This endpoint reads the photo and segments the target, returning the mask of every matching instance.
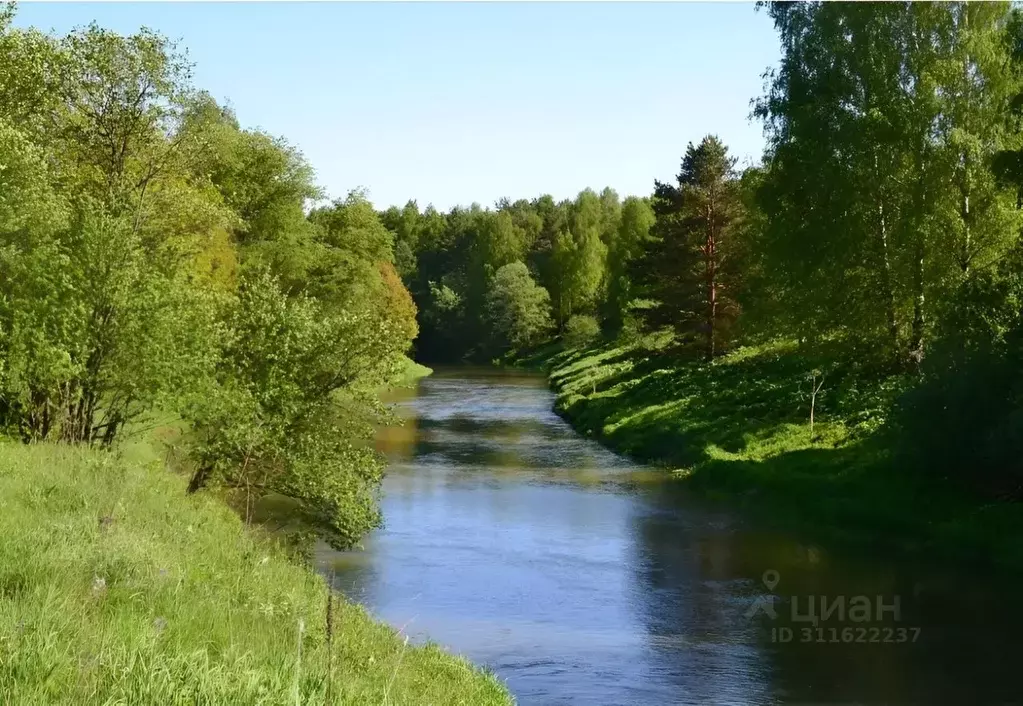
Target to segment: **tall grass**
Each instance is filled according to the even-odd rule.
[[[324,580],[310,570],[293,563],[269,540],[255,537],[230,510],[214,497],[184,495],[184,480],[157,461],[73,447],[0,443],[0,703],[19,704],[450,704],[506,704],[512,701],[499,679],[434,646],[406,647],[404,637],[374,620],[361,608],[341,600],[330,609],[331,637],[328,642],[328,594]]]

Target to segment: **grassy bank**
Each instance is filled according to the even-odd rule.
[[[391,383],[391,387],[408,387],[412,386],[420,379],[428,376],[434,373],[432,369],[415,361],[407,357],[404,359],[405,365],[401,371]]]
[[[895,551],[1023,571],[1023,508],[1013,503],[987,503],[969,498],[918,469],[901,468],[895,463],[884,428],[886,414],[907,380],[867,370],[828,365],[826,359],[813,359],[791,342],[739,349],[711,363],[679,362],[660,341],[650,340],[639,346],[603,346],[562,352],[550,347],[519,360],[519,364],[544,368],[557,395],[556,410],[581,432],[638,459],[663,465],[701,493],[738,505],[768,521],[832,541],[865,547],[882,546]],[[815,424],[811,435],[809,416],[813,370],[823,371],[823,383],[815,401]]]
[[[167,471],[160,459],[138,447],[116,454],[63,446],[0,444],[0,702],[23,704],[451,704],[506,704],[512,701],[500,681],[434,646],[412,647],[400,634],[370,618],[360,607],[339,600],[334,608],[331,635],[328,642],[326,583],[315,573],[289,561],[269,540],[255,537],[223,503],[208,495],[185,496],[184,479]]]

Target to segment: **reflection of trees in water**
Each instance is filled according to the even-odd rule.
[[[908,566],[867,558],[779,568],[784,579],[775,592],[786,600],[778,606],[778,619],[762,623],[760,637],[764,650],[772,653],[778,689],[801,699],[902,703],[952,704],[981,703],[1018,698],[1019,690],[1006,688],[1015,682],[1016,661],[1006,658],[1019,636],[1018,628],[1006,632],[1003,617],[981,606],[997,606],[999,602],[983,588],[980,600],[969,600],[962,591],[972,580],[966,576],[950,581]],[[820,597],[845,597],[847,607],[854,597],[867,596],[876,611],[878,595],[890,606],[898,595],[902,619],[896,622],[890,613],[880,616],[872,615],[870,623],[831,619],[817,623],[824,633],[811,632],[812,639],[823,637],[827,642],[799,642],[800,631],[812,624],[793,619],[793,598],[800,615],[807,614],[810,596],[816,596],[816,609],[820,615]],[[918,642],[911,644],[870,643],[872,628],[880,628],[879,639],[884,640],[886,628],[921,628]],[[794,642],[784,645],[770,643],[770,627],[791,627]],[[867,628],[863,643],[842,643],[842,629]],[[832,642],[831,628],[836,629],[838,642]]]
[[[381,554],[352,555],[335,567],[337,588],[392,608],[401,624],[416,610],[410,606],[410,587],[428,587],[433,594],[427,605],[452,605],[470,615],[487,611],[488,628],[538,611],[537,600],[551,604],[538,613],[555,626],[569,615],[579,632],[593,627],[593,639],[567,634],[573,643],[557,664],[596,664],[625,684],[615,693],[643,693],[634,703],[826,703],[830,702],[960,704],[1018,701],[1015,659],[1023,617],[1012,592],[989,592],[981,578],[937,579],[875,557],[839,559],[787,537],[737,524],[729,515],[706,510],[676,482],[632,486],[635,500],[577,491],[575,478],[584,469],[611,471],[628,466],[549,416],[549,393],[528,387],[510,391],[449,378],[423,384],[407,425],[378,438],[378,447],[397,461],[388,471],[385,518],[391,526]],[[768,568],[780,572],[776,596],[902,596],[903,623],[923,628],[917,645],[771,643],[772,627],[804,628],[791,620],[789,604],[778,602],[778,619],[744,617],[752,601],[768,592],[760,579]],[[453,563],[451,542],[477,548],[480,532],[490,533],[500,561],[483,561],[488,572],[474,583],[469,565]],[[547,563],[534,584],[506,603],[478,596],[494,585],[513,585],[522,578],[514,567],[534,557]],[[626,597],[612,597],[611,589],[579,576],[585,553],[598,577],[618,577],[617,569],[602,574],[601,562],[627,562]],[[605,624],[617,626],[620,617],[622,648],[601,643]],[[415,554],[426,547],[443,559],[417,565]],[[534,478],[574,479],[562,487],[540,487]],[[632,625],[637,619],[645,630],[642,646],[634,646]],[[551,650],[557,636],[536,634],[536,645]],[[593,586],[593,596],[573,592],[572,585]],[[586,616],[604,608],[604,623]],[[422,526],[436,532],[424,540]]]
[[[638,514],[635,520],[639,559],[635,568],[641,616],[653,641],[652,653],[662,673],[670,675],[680,692],[708,698],[727,693],[745,703],[755,703],[762,693],[789,703],[905,703],[950,704],[1012,702],[1020,697],[1015,685],[1017,645],[1023,619],[1011,595],[964,576],[942,579],[878,557],[840,558],[781,535],[742,526],[728,527],[712,514],[702,516],[693,503],[671,490],[653,496],[654,505],[667,511]],[[814,625],[792,619],[792,598],[798,601],[799,614],[806,614],[809,596],[845,597],[868,596],[875,605],[879,594],[889,606],[896,595],[900,596],[901,622],[857,623],[833,619],[819,624],[825,640],[830,640],[830,627],[837,630],[839,642],[801,642],[801,629]],[[843,627],[921,627],[917,644],[841,643]],[[757,597],[769,594],[761,579],[768,568],[776,570],[781,578],[774,589],[777,619],[761,614],[749,621],[744,614]],[[794,638],[787,644],[772,642],[772,628],[791,628]],[[665,643],[661,636],[676,634],[689,638],[680,644]],[[973,595],[966,595],[964,586],[973,584]]]
[[[361,603],[372,603],[379,589],[380,578],[372,550],[339,552],[321,544],[317,549],[315,561],[318,570],[328,581],[332,587],[350,600]]]
[[[505,470],[534,472],[538,475],[554,480],[566,478],[566,472],[585,470],[601,471],[612,470],[620,460],[591,443],[578,438],[563,438],[555,426],[528,420],[506,420],[499,422],[468,421],[460,417],[420,420],[411,454],[419,464],[443,466],[450,471],[476,474],[483,468],[490,474],[499,474]]]
[[[411,461],[415,455],[416,444],[420,434],[418,420],[414,417],[404,417],[400,425],[395,424],[382,427],[377,430],[375,440],[376,450],[385,455],[390,463]]]
[[[751,646],[754,630],[742,617],[735,604],[736,561],[733,544],[727,534],[697,521],[687,524],[678,514],[656,508],[640,507],[633,519],[636,543],[636,608],[648,634],[650,669],[664,683],[664,701],[690,701],[714,703],[726,700],[747,704],[769,703],[761,656]]]

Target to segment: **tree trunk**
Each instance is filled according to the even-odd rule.
[[[708,210],[708,235],[706,243],[706,264],[708,292],[707,331],[706,351],[708,361],[713,360],[716,353],[715,339],[717,311],[717,283],[716,260],[716,236],[714,226],[714,216],[713,205],[709,205]]]
[[[206,465],[198,468],[193,474],[187,488],[187,493],[192,494],[204,487],[212,470],[211,466]]]
[[[899,349],[899,335],[891,273],[891,269],[888,245],[888,235],[886,217],[883,199],[879,197],[877,206],[879,222],[879,241],[881,265],[881,278],[882,294],[889,333],[891,354],[897,358]]]
[[[960,265],[964,275],[969,275],[971,252],[970,205],[971,185],[971,168],[968,148],[964,147],[962,158],[963,162],[961,183],[960,185],[962,198],[960,208],[960,213],[964,229],[964,237],[960,257]],[[969,53],[965,54],[963,62],[964,91],[966,98],[967,108],[964,114],[963,127],[968,133],[969,101],[971,88],[970,83],[970,64]],[[961,6],[964,34],[968,36],[969,28],[968,8],[965,3]]]
[[[916,212],[914,222],[914,268],[913,272],[914,306],[911,339],[909,349],[909,359],[918,371],[924,355],[925,298],[924,285],[925,250],[924,235],[924,225],[926,202],[925,187],[923,183],[923,166],[924,158],[922,145],[917,147],[916,170],[919,178],[914,190],[914,205]]]
[[[924,272],[924,252],[922,244],[922,237],[918,235],[914,257],[914,309],[912,327],[912,336],[909,353],[911,362],[918,370],[921,365],[924,353],[925,299],[923,270]]]
[[[964,275],[968,275],[970,266],[971,235],[970,224],[970,210],[969,173],[968,166],[964,166],[964,173],[962,187],[962,198],[960,210],[961,219],[963,223],[964,233],[963,243],[960,255],[960,266]],[[964,161],[969,158],[964,156]]]

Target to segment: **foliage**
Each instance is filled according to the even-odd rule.
[[[572,316],[566,323],[562,337],[563,341],[569,346],[578,347],[584,346],[590,343],[600,335],[600,327],[598,322],[593,316],[576,314]]]
[[[400,373],[403,360],[386,352],[395,338],[388,328],[369,325],[369,314],[325,313],[323,304],[309,297],[287,297],[272,277],[264,275],[244,282],[227,324],[226,341],[212,387],[201,391],[186,409],[186,418],[192,420],[193,434],[190,452],[196,466],[189,488],[193,492],[215,481],[230,488],[282,495],[300,502],[298,511],[311,526],[323,529],[333,544],[346,548],[379,523],[376,496],[384,465],[366,441],[369,417],[362,420],[337,404],[337,395],[344,392],[351,401],[359,402]]]
[[[12,7],[5,7],[0,22],[0,273],[0,427],[27,441],[53,439],[110,446],[157,411],[181,413],[193,432],[184,444],[195,465],[191,489],[219,484],[257,494],[283,494],[297,501],[298,513],[338,545],[350,545],[379,522],[376,500],[382,465],[366,442],[370,422],[380,415],[374,391],[408,369],[405,354],[417,332],[415,305],[395,270],[393,237],[361,192],[307,213],[309,202],[322,196],[307,160],[284,139],[241,129],[235,116],[191,84],[192,67],[174,43],[147,29],[127,37],[91,24],[60,38],[11,28]]]
[[[515,348],[526,347],[538,342],[551,331],[550,300],[547,291],[534,282],[525,264],[517,261],[501,267],[496,273],[488,294],[487,311],[493,334]]]
[[[772,294],[783,303],[783,320],[791,333],[814,340],[824,334],[840,335],[857,355],[876,355],[892,363],[921,360],[938,313],[958,284],[1001,257],[1019,233],[1013,191],[999,186],[990,169],[991,159],[1011,141],[1009,101],[1018,91],[1018,72],[1013,66],[1005,34],[1009,17],[1009,4],[921,4],[876,6],[826,3],[774,4],[769,9],[781,36],[784,57],[756,111],[766,120],[771,147],[761,202],[766,214],[763,248],[765,266],[776,273]]]
[[[617,230],[609,246],[607,260],[607,297],[604,306],[604,317],[607,329],[616,333],[624,328],[633,300],[638,296],[630,273],[633,261],[642,254],[656,219],[648,199],[635,197],[627,197],[622,205],[620,220],[617,226]]]
[[[632,262],[633,279],[638,285],[639,295],[653,303],[641,312],[650,328],[670,326],[684,339],[697,339],[708,360],[724,349],[732,325],[738,314],[738,306],[732,291],[737,290],[740,274],[734,266],[736,244],[734,234],[740,215],[741,203],[734,174],[734,159],[727,156],[727,149],[715,136],[708,136],[697,145],[690,143],[683,159],[677,186],[656,182],[653,204],[655,217],[651,238],[646,241],[643,255]]]
[[[585,313],[595,311],[603,282],[607,247],[601,238],[603,216],[601,202],[595,193],[589,189],[580,193],[570,210],[569,228],[558,233],[554,241],[552,251],[552,296],[555,306],[555,318],[562,329],[573,313]]]
[[[122,427],[159,405],[170,405],[177,392],[211,370],[216,338],[215,309],[211,295],[189,287],[183,276],[156,268],[139,235],[125,220],[103,213],[100,207],[81,205],[65,230],[33,241],[18,237],[0,252],[7,273],[0,315],[5,330],[3,396],[0,418],[26,439],[60,438],[70,441],[111,441]]]
[[[939,331],[937,341],[924,364],[922,381],[899,401],[895,426],[899,441],[898,450],[906,467],[923,469],[966,490],[988,498],[1023,500],[1023,435],[1023,292],[1023,261],[1018,247],[999,267],[969,279],[956,294],[956,304]]]

